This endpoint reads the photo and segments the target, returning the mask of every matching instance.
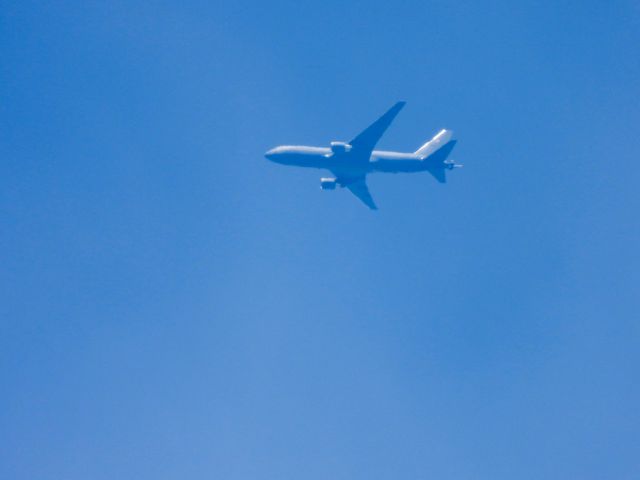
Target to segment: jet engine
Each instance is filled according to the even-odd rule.
[[[321,183],[320,185],[322,190],[335,190],[336,188],[337,180],[334,178],[321,178]]]
[[[349,152],[352,148],[353,147],[349,144],[345,142],[331,142],[331,149],[334,154],[338,154],[345,153]]]

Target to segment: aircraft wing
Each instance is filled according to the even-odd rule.
[[[393,107],[392,107],[382,116],[353,139],[349,143],[352,145],[353,149],[368,160],[371,153],[379,140],[399,112],[404,106],[406,102],[397,102]]]
[[[377,207],[368,189],[366,182],[366,178],[362,176],[344,183],[344,186],[347,188],[366,205],[373,210],[377,210]]]

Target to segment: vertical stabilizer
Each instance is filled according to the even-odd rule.
[[[430,153],[425,158],[424,156],[422,161],[428,171],[441,183],[446,183],[446,178],[445,171],[458,167],[462,167],[462,165],[458,165],[452,160],[448,160],[447,158],[455,146],[457,142],[456,140],[450,140],[442,145],[438,145],[437,149]]]
[[[443,129],[435,135],[432,139],[427,142],[416,151],[415,154],[423,158],[427,157],[449,142],[453,136],[453,132],[451,130]]]

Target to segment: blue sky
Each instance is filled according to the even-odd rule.
[[[639,237],[640,11],[637,2],[163,2],[2,2],[0,6],[0,392],[0,478],[60,478],[391,479],[402,478],[498,479],[523,478],[633,479],[640,473]],[[267,163],[262,152],[280,143],[322,145],[352,138],[399,99],[409,102],[378,146],[412,152],[442,127],[454,129],[459,142],[452,158],[466,165],[441,186],[428,175],[373,175],[368,184],[381,210],[371,213],[346,191],[320,192],[319,173]]]

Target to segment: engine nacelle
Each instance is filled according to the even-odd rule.
[[[320,185],[322,190],[334,190],[336,189],[337,181],[335,178],[321,178],[321,183]]]
[[[349,152],[352,148],[353,147],[349,144],[345,142],[331,142],[331,149],[334,154],[338,154],[345,153]]]

